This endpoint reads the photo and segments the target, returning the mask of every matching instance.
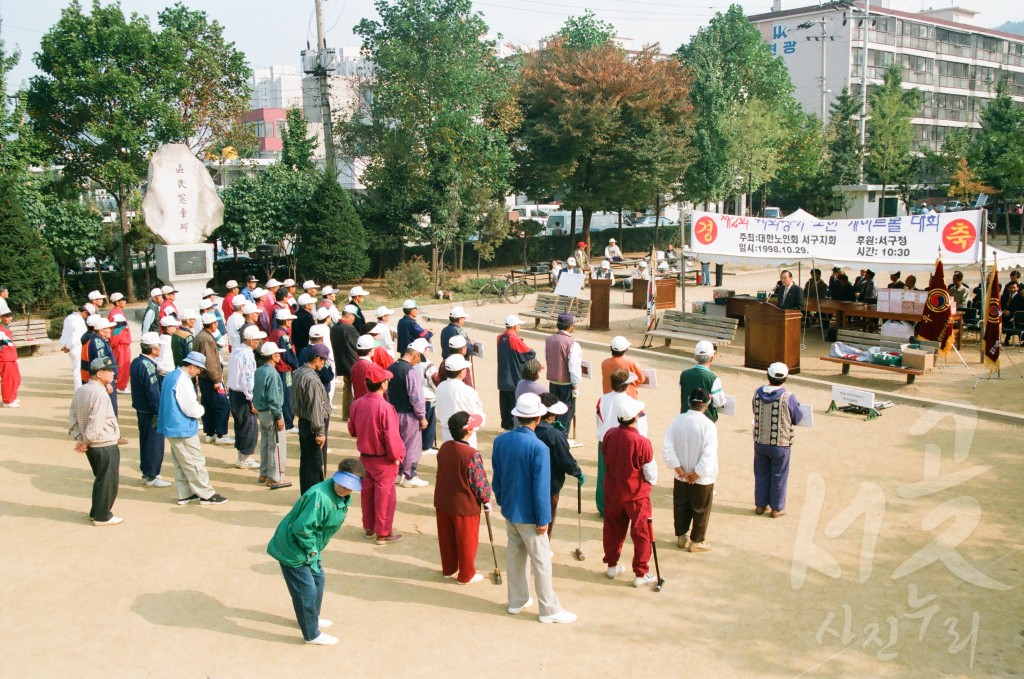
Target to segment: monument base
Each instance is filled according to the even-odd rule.
[[[213,264],[214,245],[205,243],[191,245],[155,245],[155,258],[158,278],[166,283],[178,289],[175,304],[179,312],[186,308],[198,310],[203,291],[207,288],[214,275]]]

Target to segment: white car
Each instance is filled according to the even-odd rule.
[[[635,220],[634,226],[640,227],[667,226],[679,226],[679,221],[674,221],[666,217],[659,217],[648,215]]]

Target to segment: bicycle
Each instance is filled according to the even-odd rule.
[[[476,297],[476,306],[481,306],[491,302],[507,301],[512,304],[520,302],[530,292],[530,288],[525,282],[517,280],[510,275],[505,277],[504,283],[491,281],[483,285],[479,290]]]

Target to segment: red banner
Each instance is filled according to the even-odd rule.
[[[1000,342],[1002,317],[1000,301],[1000,288],[997,270],[994,268],[990,275],[987,290],[987,297],[985,306],[986,320],[984,340],[984,363],[989,372],[999,372],[1000,368],[1001,340]]]
[[[950,295],[944,282],[944,273],[942,261],[937,259],[935,270],[929,282],[928,294],[922,318],[918,325],[917,334],[921,339],[938,342],[942,351],[946,351],[952,328],[950,302]]]

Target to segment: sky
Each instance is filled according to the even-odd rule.
[[[657,42],[669,53],[683,44],[718,11],[725,11],[730,3],[726,0],[474,0],[474,8],[482,14],[493,32],[516,44],[533,44],[558,30],[567,17],[581,15],[588,8],[616,27],[618,36],[632,38],[635,46]],[[225,27],[226,37],[247,55],[253,67],[285,64],[299,66],[299,53],[308,42],[315,44],[314,0],[184,0],[189,8],[202,10]],[[0,0],[0,33],[8,51],[15,47],[21,50],[21,61],[11,74],[7,88],[14,91],[37,72],[31,57],[39,48],[40,39],[58,19],[70,0]],[[376,18],[372,0],[324,0],[324,12],[327,43],[330,47],[358,46],[360,42],[351,29],[364,17]],[[957,0],[956,4],[978,10],[977,24],[991,28],[1009,20],[1024,20],[1024,8],[1019,8],[1019,0]],[[135,12],[152,18],[173,0],[120,0],[125,13]],[[750,15],[770,11],[772,0],[744,0],[739,2]],[[907,2],[912,9],[945,6],[950,0],[899,0]],[[783,0],[783,10],[817,4],[814,0]],[[91,6],[93,0],[82,0],[83,6]]]

